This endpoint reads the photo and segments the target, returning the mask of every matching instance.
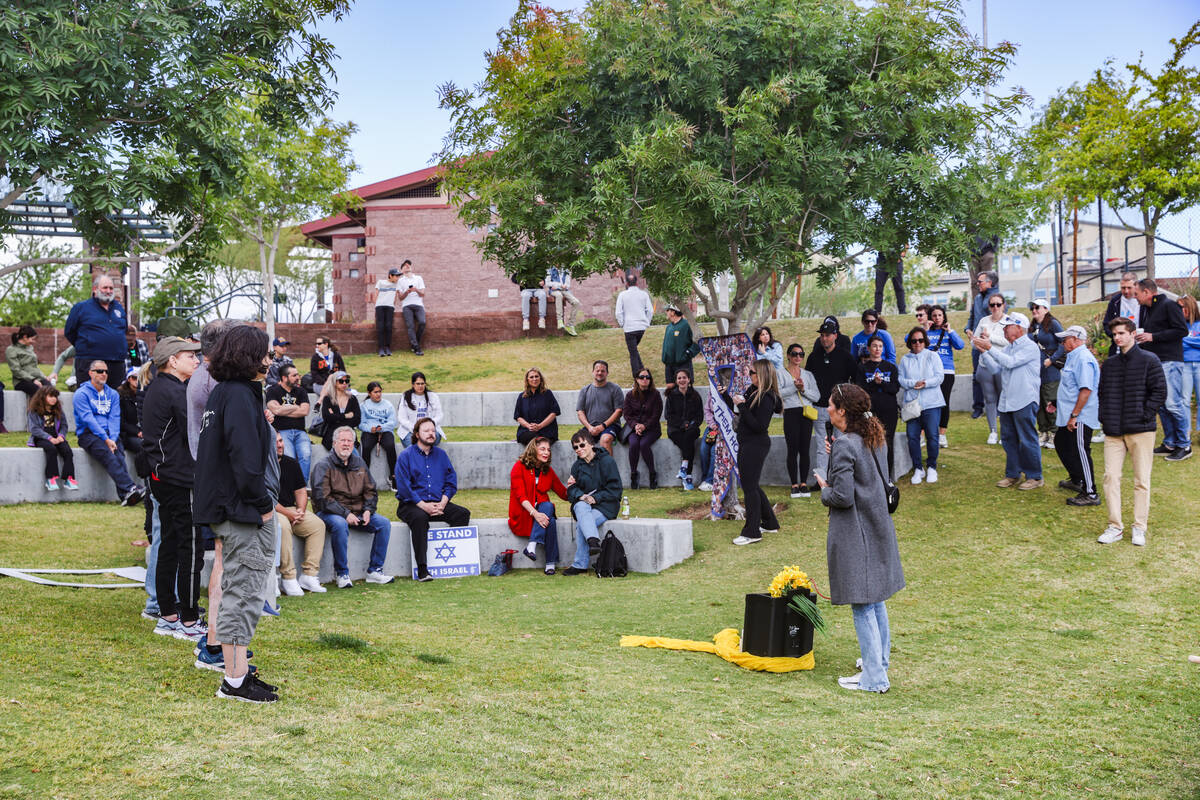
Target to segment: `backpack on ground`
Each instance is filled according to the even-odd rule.
[[[601,542],[600,550],[595,567],[596,577],[625,577],[628,572],[628,564],[623,545],[611,530],[605,534]]]
[[[507,549],[497,554],[487,574],[494,577],[503,575],[512,569],[512,564],[513,556],[517,551],[513,549]]]

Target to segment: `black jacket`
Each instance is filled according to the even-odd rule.
[[[208,398],[201,427],[195,471],[205,477],[195,485],[193,493],[193,519],[196,524],[214,525],[228,520],[248,524],[261,524],[262,516],[274,509],[274,500],[269,492],[266,474],[268,453],[274,454],[274,432],[267,422],[263,410],[262,384],[243,380],[231,380],[218,383]]]
[[[1135,344],[1128,352],[1111,355],[1105,360],[1101,368],[1098,399],[1101,425],[1105,435],[1121,435],[1156,431],[1156,414],[1166,401],[1167,391],[1165,376],[1158,357]]]
[[[747,437],[764,437],[768,435],[772,417],[782,410],[782,404],[778,395],[773,393],[761,399],[757,405],[751,405],[758,392],[758,387],[751,386],[744,396],[746,401],[735,409],[739,414],[736,432],[739,442]]]
[[[690,387],[686,395],[677,388],[673,388],[665,393],[665,409],[664,414],[667,424],[667,430],[669,435],[690,429],[698,432],[703,422],[703,404],[699,394],[694,388]]]
[[[897,394],[900,388],[898,381],[898,367],[885,359],[879,362],[867,361],[859,365],[854,382],[868,393],[872,411],[883,420],[887,419],[893,425],[898,413]],[[880,383],[876,383],[873,378],[877,370],[884,377]]]
[[[1152,335],[1154,340],[1137,345],[1146,351],[1156,355],[1162,361],[1183,361],[1182,341],[1189,331],[1180,304],[1160,293],[1153,298],[1150,306],[1141,306],[1139,326]]]
[[[810,354],[806,363],[806,367],[816,379],[820,393],[816,406],[824,407],[828,405],[829,396],[835,385],[854,382],[857,372],[858,361],[851,355],[849,347],[843,349],[836,345],[832,352],[827,354],[819,344]]]
[[[195,465],[187,441],[187,416],[186,383],[172,374],[160,372],[146,389],[142,415],[144,447],[151,471],[151,478],[174,486],[191,487],[194,481]]]

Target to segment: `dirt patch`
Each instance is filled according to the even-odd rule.
[[[711,508],[711,504],[707,502],[701,502],[674,509],[667,512],[668,517],[674,519],[686,519],[694,521],[704,520],[710,518]]]

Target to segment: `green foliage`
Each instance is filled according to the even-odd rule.
[[[598,318],[587,318],[580,322],[575,326],[578,331],[603,330],[612,327],[603,320]]]
[[[40,264],[0,278],[0,324],[16,326],[26,324],[37,326],[55,327],[63,325],[73,304],[90,296],[90,284],[83,268],[67,267],[57,264]],[[69,247],[51,246],[43,240],[22,237],[18,242],[16,257],[20,260],[71,255]]]
[[[798,613],[813,625],[814,630],[826,638],[830,636],[829,626],[819,607],[812,599],[802,592],[797,592],[791,596],[789,607]]]
[[[911,246],[956,266],[966,260],[975,230],[1016,229],[1028,214],[1021,193],[1010,204],[980,202],[1019,178],[1005,152],[1005,129],[1021,98],[983,95],[999,79],[1014,51],[1007,43],[991,51],[980,47],[965,29],[956,0],[858,4],[845,0],[592,0],[579,16],[553,11],[524,0],[488,58],[488,75],[475,92],[444,85],[439,93],[453,120],[440,157],[465,222],[479,227],[498,221],[496,231],[482,242],[482,253],[511,273],[564,263],[579,277],[641,262],[652,292],[675,299],[697,293],[711,315],[740,329],[761,306],[767,312],[803,271],[832,279],[863,249]],[[713,278],[728,272],[736,281],[728,308],[719,308]],[[990,123],[997,129],[988,143],[977,132]]]

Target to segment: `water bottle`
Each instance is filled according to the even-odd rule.
[[[622,519],[628,520],[630,517],[630,507],[629,500],[627,495],[622,495],[621,514]]]

